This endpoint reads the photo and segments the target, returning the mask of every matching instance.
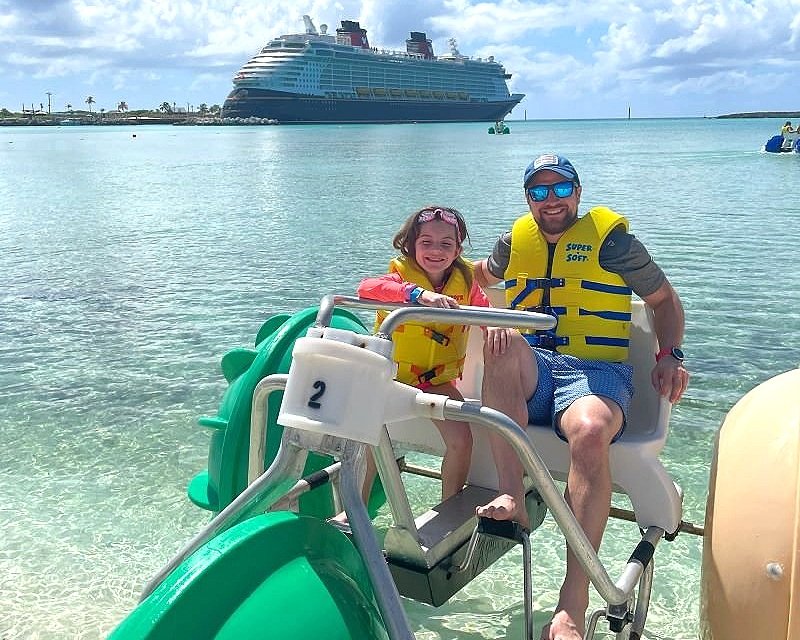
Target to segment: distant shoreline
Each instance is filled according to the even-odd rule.
[[[223,118],[218,115],[193,113],[166,113],[147,112],[130,114],[108,113],[104,114],[80,112],[43,114],[24,114],[9,112],[0,116],[0,126],[59,126],[80,125],[89,126],[166,124],[181,125],[233,125],[278,124],[278,121],[262,118]],[[709,116],[695,116],[707,119],[779,119],[800,120],[800,111],[759,111],[755,112],[741,112]],[[528,119],[505,119],[508,123],[526,122]],[[611,118],[621,120],[626,118]],[[643,118],[647,119],[661,119],[659,118]]]
[[[193,114],[188,114],[182,114],[119,116],[115,115],[102,117],[95,115],[37,115],[33,117],[28,116],[14,115],[0,118],[0,126],[107,126],[130,125],[157,125],[161,124],[182,125],[249,125],[264,124],[275,125],[277,121],[264,118],[224,118],[217,116],[213,116]]]
[[[751,118],[792,118],[796,119],[800,118],[800,111],[770,111],[768,112],[752,112],[734,113],[715,116],[713,118],[722,119]]]

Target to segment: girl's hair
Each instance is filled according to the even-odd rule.
[[[463,247],[464,243],[469,240],[469,234],[462,214],[455,208],[436,205],[428,205],[412,213],[405,221],[393,239],[393,246],[405,256],[412,258],[416,263],[415,244],[419,234],[420,227],[427,221],[435,219],[443,219],[442,215],[454,217],[456,221],[457,239],[459,247]],[[468,288],[472,288],[473,276],[473,271],[460,254],[452,264],[460,270],[467,284]],[[428,220],[423,221],[419,218],[431,216]]]

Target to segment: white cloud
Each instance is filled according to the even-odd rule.
[[[743,110],[763,92],[763,109],[773,108],[775,101],[795,100],[800,73],[800,0],[644,0],[633,5],[627,0],[594,1],[476,0],[271,0],[267,2],[224,0],[7,0],[0,3],[0,75],[5,79],[4,100],[29,103],[32,94],[55,88],[61,95],[87,83],[94,92],[114,102],[124,98],[134,106],[139,92],[147,104],[169,92],[184,92],[191,102],[221,102],[229,89],[231,76],[244,61],[275,35],[303,30],[301,16],[307,12],[318,26],[325,22],[332,33],[342,18],[360,20],[374,46],[402,47],[411,30],[426,31],[438,53],[447,51],[447,38],[456,37],[462,54],[496,58],[512,74],[511,89],[534,96],[536,116],[586,116],[621,96],[637,96],[657,107],[662,98],[670,98],[687,115],[698,114],[692,104],[706,105],[706,96],[716,94],[728,100],[721,111]],[[779,90],[766,92],[779,79]]]

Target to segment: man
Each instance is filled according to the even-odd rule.
[[[502,412],[524,426],[529,422],[553,424],[557,434],[568,443],[571,458],[565,497],[593,546],[598,550],[609,512],[612,489],[608,447],[622,432],[633,391],[631,367],[626,364],[632,291],[653,308],[659,345],[651,375],[652,385],[673,403],[679,400],[689,382],[680,348],[684,329],[684,312],[676,292],[640,242],[627,231],[627,219],[604,207],[596,207],[579,219],[578,210],[582,189],[578,175],[570,161],[556,154],[537,156],[524,173],[524,190],[530,211],[516,221],[511,232],[500,236],[490,257],[475,264],[475,275],[482,287],[505,280],[507,306],[549,313],[559,318],[556,329],[524,336],[514,332],[504,345],[486,344],[482,402]],[[552,622],[542,631],[543,640],[581,640],[584,632],[589,580],[568,547],[566,574]],[[529,526],[524,506],[523,471],[517,456],[503,439],[495,436],[490,440],[499,478],[500,496],[477,510],[478,515],[500,520],[512,519]],[[503,334],[489,332],[487,342],[502,339]]]

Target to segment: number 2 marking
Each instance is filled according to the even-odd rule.
[[[311,395],[308,402],[308,406],[314,409],[320,409],[322,404],[318,401],[325,392],[326,388],[326,384],[323,380],[318,380],[313,383],[313,387],[318,390],[313,394]]]

